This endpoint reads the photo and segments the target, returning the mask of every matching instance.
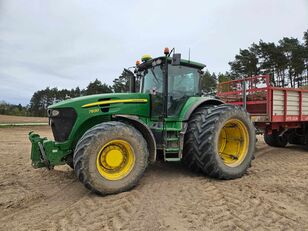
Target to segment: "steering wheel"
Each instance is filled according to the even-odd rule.
[[[174,91],[173,91],[169,93],[169,95],[176,99],[182,98],[182,97],[186,96],[186,91],[178,90]]]

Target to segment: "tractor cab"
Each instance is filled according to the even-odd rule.
[[[150,94],[151,98],[151,115],[152,119],[157,119],[161,117],[178,117],[179,113],[186,102],[190,97],[201,95],[201,90],[199,86],[200,80],[200,76],[205,65],[203,64],[181,59],[181,54],[174,54],[172,58],[170,56],[169,50],[165,49],[165,56],[152,59],[149,55],[144,55],[142,58],[142,63],[137,61],[135,72],[140,80],[140,93]]]

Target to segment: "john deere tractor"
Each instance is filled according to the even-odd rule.
[[[141,62],[137,62],[134,71],[127,71],[130,75],[130,93],[116,93],[85,96],[66,100],[50,106],[47,111],[51,128],[54,136],[54,141],[42,138],[37,134],[31,132],[28,137],[32,143],[31,157],[33,168],[45,167],[51,169],[57,165],[67,164],[73,168],[78,178],[89,190],[101,194],[112,194],[128,190],[135,186],[145,171],[149,163],[154,162],[158,159],[158,152],[165,161],[181,161],[192,170],[202,172],[210,177],[222,179],[234,179],[242,176],[250,165],[253,158],[255,145],[255,130],[246,111],[240,107],[229,105],[214,97],[203,97],[200,88],[200,78],[204,64],[182,59],[180,54],[172,54],[165,48],[163,56],[155,58],[144,56]],[[136,91],[135,86],[136,79],[140,80],[140,88]]]

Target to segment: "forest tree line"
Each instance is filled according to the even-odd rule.
[[[235,57],[233,61],[229,62],[230,71],[223,73],[219,73],[215,82],[209,81],[212,85],[205,85],[208,87],[215,88],[217,83],[235,79],[239,79],[250,76],[263,75],[267,74],[271,76],[271,84],[274,86],[281,87],[300,88],[308,85],[308,30],[304,32],[302,41],[296,38],[292,38],[284,37],[276,43],[272,42],[265,42],[261,39],[258,43],[254,43],[246,49],[240,49],[238,54]],[[213,72],[213,77],[217,76]]]
[[[52,104],[59,102],[66,99],[89,95],[104,93],[121,92],[129,92],[129,77],[124,70],[121,75],[113,81],[113,85],[111,86],[101,82],[100,80],[96,79],[92,82],[89,83],[85,89],[81,89],[78,87],[70,89],[59,89],[56,87],[53,88],[47,87],[45,89],[36,91],[31,98],[30,102],[27,106],[23,106],[20,104],[16,105],[7,103],[4,101],[0,101],[0,114],[10,115],[27,116],[46,116],[47,107]]]
[[[229,72],[215,74],[211,73],[207,70],[201,75],[201,88],[203,92],[214,92],[218,83],[230,80],[243,78],[249,76],[269,74],[271,77],[271,81],[274,86],[297,88],[308,85],[308,30],[304,32],[302,41],[296,38],[289,37],[285,37],[277,42],[265,42],[261,39],[258,43],[254,43],[248,48],[239,50],[239,54],[235,55],[234,60],[229,62],[230,68]],[[120,76],[113,81],[113,85],[108,85],[97,79],[89,83],[85,90],[78,87],[68,90],[48,87],[43,90],[36,91],[30,100],[30,104],[26,106],[9,104],[0,100],[0,114],[34,116],[46,116],[46,110],[48,106],[54,103],[70,98],[101,93],[124,92],[129,92],[129,74],[124,70]]]

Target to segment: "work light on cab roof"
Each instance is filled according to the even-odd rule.
[[[141,61],[144,62],[145,62],[152,59],[151,55],[146,54],[142,56]]]

